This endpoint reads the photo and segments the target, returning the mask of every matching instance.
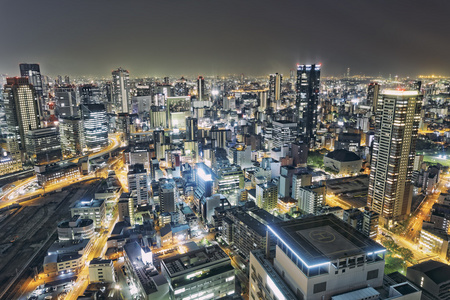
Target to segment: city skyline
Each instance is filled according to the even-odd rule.
[[[3,35],[3,40],[14,40],[14,43],[4,43],[0,51],[0,72],[13,76],[17,74],[17,64],[24,62],[36,62],[41,64],[43,74],[53,75],[66,74],[74,76],[107,76],[118,65],[130,71],[132,77],[178,74],[194,75],[203,74],[219,75],[244,73],[253,76],[274,73],[286,74],[298,63],[322,63],[324,67],[324,77],[343,75],[349,67],[352,75],[384,75],[415,76],[421,74],[449,75],[450,62],[445,57],[450,42],[442,38],[450,28],[444,13],[450,9],[449,2],[439,1],[379,1],[376,6],[369,2],[345,3],[325,0],[320,2],[282,4],[266,1],[255,3],[248,2],[172,1],[168,3],[146,3],[140,0],[131,5],[117,1],[109,1],[107,6],[103,1],[68,3],[61,5],[53,1],[47,1],[47,5],[33,1],[10,3],[0,18],[0,24],[4,29],[14,25],[14,30],[7,30]],[[37,25],[35,15],[40,17]]]

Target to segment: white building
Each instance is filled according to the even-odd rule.
[[[269,231],[274,235],[276,242],[275,256],[272,262],[266,259],[263,252],[259,250],[251,252],[249,289],[250,299],[277,299],[282,300],[293,299],[316,300],[328,300],[333,296],[352,291],[366,288],[370,286],[374,288],[382,287],[384,268],[384,248],[332,215],[299,219],[275,224],[268,226]],[[362,298],[345,298],[349,299],[364,299]]]
[[[207,247],[165,259],[161,260],[161,271],[170,284],[170,299],[175,300],[195,300],[218,299],[235,293],[235,271],[228,256],[219,246],[215,246]]]
[[[114,267],[113,262],[112,260],[94,259],[90,261],[89,266],[89,279],[90,283],[97,282],[102,282],[109,283],[114,282],[116,281],[114,271]]]
[[[75,215],[79,215],[83,219],[89,219],[93,220],[95,228],[100,228],[106,216],[105,201],[103,200],[96,200],[92,199],[90,200],[81,200],[77,202],[71,209],[71,215],[72,219]]]
[[[95,235],[95,230],[94,221],[90,219],[84,219],[79,215],[74,215],[71,219],[62,222],[58,224],[57,228],[58,236],[59,240],[71,240],[86,239],[90,239]]]
[[[313,185],[309,186],[305,186],[298,189],[298,198],[296,199],[298,202],[298,206],[301,211],[308,214],[316,214],[325,202],[326,191],[326,187],[322,185]]]

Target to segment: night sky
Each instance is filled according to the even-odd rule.
[[[280,72],[288,76],[289,70],[299,63],[322,62],[324,75],[343,75],[350,66],[351,74],[415,76],[419,74],[431,74],[450,75],[450,0],[426,0],[422,1],[406,0],[311,0],[307,1],[263,0],[256,1],[240,0],[64,0],[57,1],[37,0],[0,1],[0,25],[2,29],[0,48],[0,73],[15,76],[19,74],[18,64],[22,62],[40,62],[42,73],[49,75],[90,75],[110,77],[111,70],[120,66],[130,71],[131,77],[147,75],[160,76],[172,75],[177,76],[241,74],[258,75]]]

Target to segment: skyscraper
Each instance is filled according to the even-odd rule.
[[[84,134],[87,148],[91,149],[91,150],[100,148],[108,145],[108,126],[105,107],[103,104],[88,104],[81,106],[82,110],[82,116],[84,128]]]
[[[26,77],[16,77],[12,78],[7,78],[7,84],[4,86],[3,95],[5,107],[6,119],[10,132],[15,135],[15,137],[21,150],[25,150],[26,136],[28,131],[40,128],[39,106],[34,87]]]
[[[271,103],[271,105],[275,110],[280,109],[281,105],[281,90],[282,78],[282,74],[281,74],[275,73],[277,74],[272,74],[270,75],[269,84],[269,95]]]
[[[198,138],[198,122],[197,118],[188,117],[186,120],[186,140],[191,141],[196,141]]]
[[[198,100],[202,101],[205,96],[205,86],[204,77],[202,76],[198,76],[197,82]]]
[[[116,109],[116,113],[126,113],[131,112],[130,86],[129,79],[129,71],[119,68],[112,72],[113,80],[113,101],[115,105]]]
[[[38,104],[39,104],[38,109],[40,117],[44,116],[43,115],[43,111],[45,110],[45,106],[44,91],[42,82],[42,78],[39,64],[21,63],[23,64],[19,64],[20,72],[20,77],[28,77],[29,82],[34,88],[36,93]]]
[[[368,85],[367,96],[367,104],[372,106],[373,108],[373,112],[375,112],[377,108],[377,104],[380,87],[379,83],[373,82]]]
[[[268,211],[275,209],[277,207],[278,195],[278,185],[275,184],[271,182],[267,182],[269,183],[264,183],[256,185],[256,205],[261,208]]]
[[[412,174],[422,101],[422,96],[418,90],[386,90],[382,91],[378,100],[376,112],[376,130],[375,134],[367,203],[372,210],[380,214],[380,220],[383,225],[392,225],[395,221],[403,219],[410,213],[412,192],[411,178]]]
[[[63,155],[70,157],[73,156],[82,155],[86,146],[84,134],[83,120],[79,117],[69,117],[65,118],[59,118],[59,125],[62,151]]]
[[[66,85],[68,86],[62,86],[55,88],[55,96],[59,110],[59,117],[74,117],[79,116],[79,110],[77,92],[75,86]]]
[[[317,65],[314,64],[310,65],[298,65],[297,70],[297,92],[296,105],[298,117],[299,129],[299,133],[304,141],[308,143],[310,148],[314,148],[317,125],[317,116],[319,100],[320,76],[321,64]]]

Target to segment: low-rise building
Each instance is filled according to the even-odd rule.
[[[228,256],[219,246],[215,246],[207,247],[181,254],[161,261],[161,271],[170,284],[170,299],[174,300],[191,299],[218,299],[235,293],[235,271]]]
[[[438,255],[443,259],[448,259],[449,255],[449,251],[450,237],[445,231],[437,229],[431,228],[422,228],[421,233],[420,231],[419,247],[421,247],[424,252],[434,253]]]
[[[330,152],[324,156],[324,167],[332,170],[342,175],[351,175],[360,172],[362,165],[362,159],[355,153],[344,149],[341,149]]]
[[[65,220],[58,224],[57,228],[58,236],[59,240],[67,240],[90,239],[94,236],[95,232],[94,221],[90,219],[82,219],[80,215],[75,215],[69,220]]]
[[[113,261],[112,260],[94,259],[90,261],[89,266],[89,279],[90,283],[97,282],[102,282],[109,283],[114,282],[116,281],[115,277]]]
[[[441,262],[431,260],[424,262],[420,263],[407,268],[406,277],[419,287],[430,293],[439,299],[450,299],[450,266]]]
[[[92,199],[90,200],[83,200],[77,201],[71,209],[71,216],[79,215],[82,219],[89,219],[93,220],[95,228],[100,228],[106,216],[105,201],[103,200],[98,200]]]
[[[54,254],[46,256],[43,263],[44,273],[50,275],[58,275],[70,273],[78,273],[83,265],[83,256],[75,251],[70,253],[58,254]]]
[[[130,275],[130,292],[133,294],[138,294],[142,299],[149,300],[167,300],[169,297],[169,286],[168,282],[164,276],[159,274],[155,267],[153,265],[153,258],[150,250],[144,251],[137,242],[132,242],[124,246],[125,266]]]

